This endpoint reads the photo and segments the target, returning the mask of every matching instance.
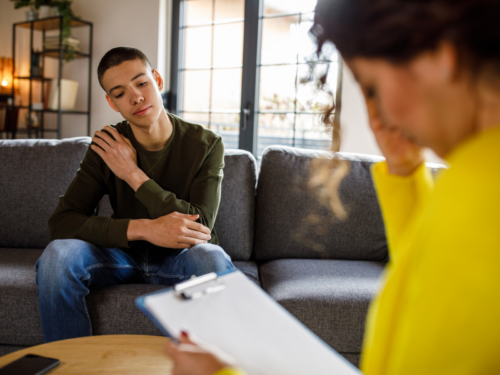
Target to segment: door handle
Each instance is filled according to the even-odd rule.
[[[247,121],[249,120],[251,112],[251,103],[248,103],[246,107],[242,109],[243,122],[241,130],[246,130],[247,128]]]

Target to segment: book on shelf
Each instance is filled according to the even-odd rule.
[[[46,50],[59,49],[59,44],[60,40],[59,36],[49,36],[51,37],[46,37],[44,41],[44,49]],[[64,38],[62,41],[63,47],[71,47],[77,51],[81,50],[80,49],[80,40],[76,39],[77,38],[67,37],[69,38]]]
[[[57,36],[47,36],[45,39],[45,43],[59,43],[60,38],[57,34]],[[80,44],[80,40],[72,37],[71,37],[64,38],[63,42],[74,44]]]

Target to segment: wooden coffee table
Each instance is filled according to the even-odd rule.
[[[27,354],[34,354],[59,359],[61,364],[46,374],[143,374],[154,375],[159,374],[166,375],[171,374],[172,362],[163,351],[168,339],[164,337],[140,335],[107,335],[105,336],[95,336],[64,340],[36,346],[14,352],[0,357],[0,368],[5,365]]]

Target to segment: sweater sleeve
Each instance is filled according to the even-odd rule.
[[[106,248],[119,247],[126,248],[130,245],[127,240],[127,230],[130,219],[117,219],[95,216],[97,206],[100,200],[106,192],[105,180],[103,176],[104,162],[94,151],[89,148],[74,179],[69,186],[65,194],[59,198],[59,204],[49,220],[50,240],[63,239],[80,239]]]
[[[225,368],[223,369],[218,371],[214,374],[212,375],[246,375],[246,373],[236,368]]]
[[[199,222],[212,230],[214,226],[220,202],[224,163],[224,147],[221,138],[216,138],[211,146],[209,147],[207,155],[196,177],[190,186],[189,201],[178,199],[174,193],[165,190],[151,179],[142,184],[136,192],[136,198],[146,206],[152,219],[155,219],[173,212],[178,212],[186,214],[199,214]]]
[[[373,165],[372,170],[372,174],[384,221],[385,227],[391,259],[397,259],[397,250],[401,241],[405,234],[411,227],[420,210],[428,199],[433,189],[434,184],[432,176],[429,169],[423,163],[410,175],[404,177],[390,174],[385,161]]]

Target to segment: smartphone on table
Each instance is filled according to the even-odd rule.
[[[43,374],[60,364],[60,362],[58,359],[50,358],[32,354],[28,354],[6,365],[0,369],[0,375],[38,375]]]

